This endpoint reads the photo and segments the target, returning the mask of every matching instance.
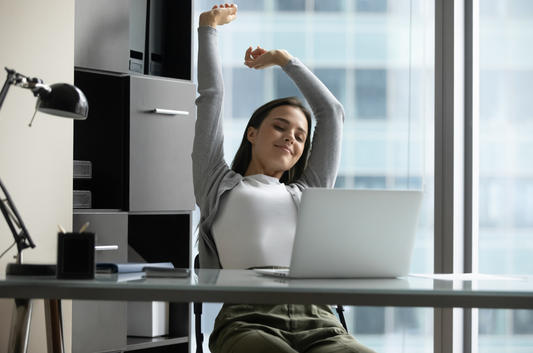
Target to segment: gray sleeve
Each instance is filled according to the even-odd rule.
[[[333,187],[339,168],[342,143],[342,131],[345,115],[343,107],[340,103],[319,79],[296,58],[292,58],[282,69],[295,83],[309,104],[314,115],[316,122],[312,139],[311,151],[306,170],[300,179],[295,182],[300,188],[311,187]]]
[[[198,206],[203,204],[211,186],[210,178],[216,170],[218,174],[223,170],[229,169],[224,159],[223,146],[223,110],[224,88],[218,44],[218,32],[215,28],[208,26],[198,27],[198,90],[199,96],[196,100],[197,116],[192,154],[194,190]]]

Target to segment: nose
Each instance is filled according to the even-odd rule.
[[[290,142],[292,145],[294,142],[295,138],[292,133],[291,134],[290,132],[286,134],[285,139],[286,142]]]

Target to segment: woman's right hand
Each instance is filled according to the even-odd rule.
[[[231,22],[236,18],[238,9],[236,4],[230,4],[226,3],[225,5],[216,5],[209,11],[205,12],[200,15],[199,22],[199,26],[212,26],[213,28],[217,28],[217,25],[222,25],[227,24]]]
[[[258,46],[255,50],[251,47],[248,48],[245,54],[245,60],[244,64],[250,68],[257,69],[264,69],[276,65],[283,67],[293,56],[285,50],[272,50],[268,51]]]

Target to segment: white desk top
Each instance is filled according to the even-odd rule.
[[[0,276],[0,297],[9,298],[78,299],[91,300],[201,302],[254,303],[334,304],[378,306],[446,307],[507,308],[533,309],[533,275],[521,281],[448,281],[414,277],[391,279],[279,279],[256,274],[252,271],[240,270],[200,270],[199,274],[185,279],[173,279],[145,278],[123,281],[116,275],[97,275],[94,280],[65,280]]]

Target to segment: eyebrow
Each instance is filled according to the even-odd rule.
[[[287,124],[287,125],[291,125],[290,121],[287,120],[283,118],[279,117],[272,119],[275,120],[279,120]],[[300,127],[297,127],[297,131],[298,130],[306,134],[307,136],[307,131],[304,129]]]

